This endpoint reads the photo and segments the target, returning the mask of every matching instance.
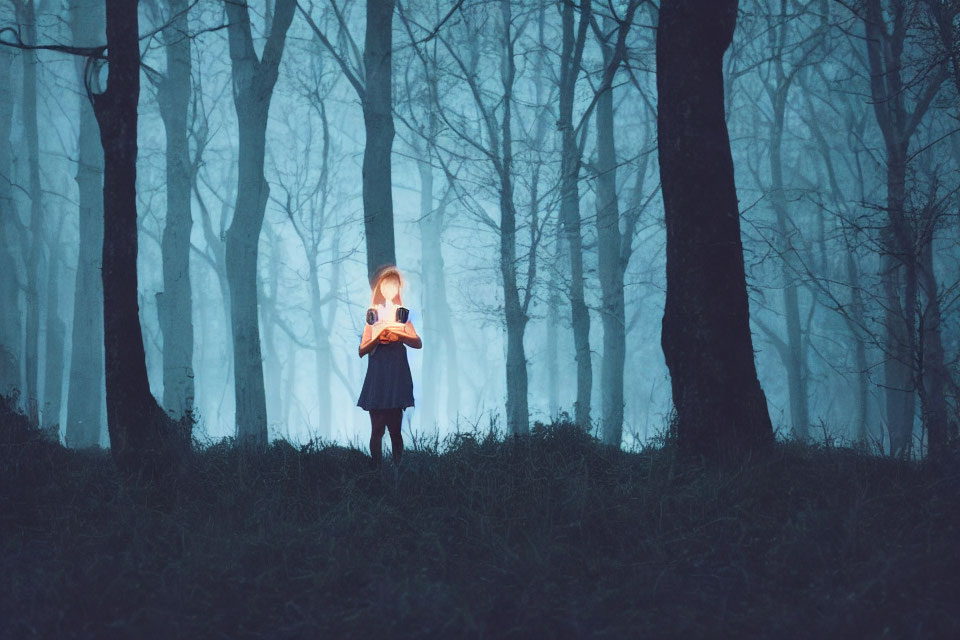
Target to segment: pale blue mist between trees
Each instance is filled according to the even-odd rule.
[[[192,410],[200,440],[238,435],[238,422],[266,432],[266,440],[364,442],[369,416],[355,405],[367,362],[355,356],[370,298],[369,273],[381,263],[395,262],[408,280],[402,296],[424,345],[408,351],[417,407],[404,413],[404,430],[431,438],[496,422],[508,431],[524,432],[534,420],[551,421],[562,412],[612,445],[642,445],[668,426],[674,399],[661,341],[668,252],[658,148],[656,37],[660,3],[516,0],[290,1],[141,0],[139,14],[140,87],[136,141],[137,291],[146,367],[152,396],[175,418]],[[723,99],[733,165],[757,375],[777,436],[861,442],[882,453],[925,453],[930,437],[955,434],[958,408],[958,245],[960,9],[955,1],[740,0],[733,35],[722,56]],[[0,380],[3,392],[18,389],[21,408],[44,425],[57,425],[68,446],[108,445],[101,275],[104,154],[89,95],[108,87],[104,6],[91,0],[5,0],[0,6],[4,42],[0,51]]]

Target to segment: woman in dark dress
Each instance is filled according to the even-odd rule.
[[[403,277],[395,265],[385,265],[377,270],[371,280],[372,298],[359,349],[359,357],[369,354],[368,367],[357,405],[370,413],[371,427],[370,451],[372,467],[379,468],[382,457],[381,444],[385,429],[389,429],[395,467],[399,466],[403,449],[403,442],[401,434],[402,412],[407,407],[414,406],[412,378],[406,354],[406,346],[422,349],[422,342],[409,319],[408,312],[403,306],[400,293],[403,285]],[[403,321],[398,321],[398,308]]]

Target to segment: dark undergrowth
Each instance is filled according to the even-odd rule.
[[[359,450],[334,446],[295,447],[279,441],[258,455],[226,442],[196,450],[164,492],[122,482],[107,452],[68,450],[27,426],[21,415],[0,414],[0,636],[15,638],[400,638],[604,638],[793,637],[816,638],[960,638],[960,484],[957,474],[839,449],[780,442],[770,455],[734,470],[679,463],[669,442],[633,454],[605,447],[569,424],[537,425],[528,438],[460,434],[437,446],[405,450],[400,483],[366,471],[367,456]]]

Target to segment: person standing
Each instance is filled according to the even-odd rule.
[[[358,351],[359,357],[369,354],[368,367],[357,405],[370,413],[371,427],[370,449],[372,469],[379,469],[382,457],[382,440],[385,430],[389,429],[395,473],[398,473],[403,450],[401,430],[403,409],[414,406],[412,378],[405,347],[422,348],[422,341],[409,318],[409,310],[403,306],[401,294],[404,278],[396,265],[388,264],[379,268],[371,279],[372,297]]]

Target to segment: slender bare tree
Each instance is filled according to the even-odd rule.
[[[257,298],[257,261],[259,241],[270,188],[263,173],[268,113],[282,55],[287,31],[292,21],[296,4],[294,0],[277,0],[269,32],[261,57],[257,56],[254,46],[247,0],[224,0],[228,18],[228,33],[235,105],[239,132],[238,186],[234,215],[226,236],[225,260],[230,291],[231,326],[233,339],[237,428],[237,436],[240,441],[259,446],[268,445],[267,420]]]

